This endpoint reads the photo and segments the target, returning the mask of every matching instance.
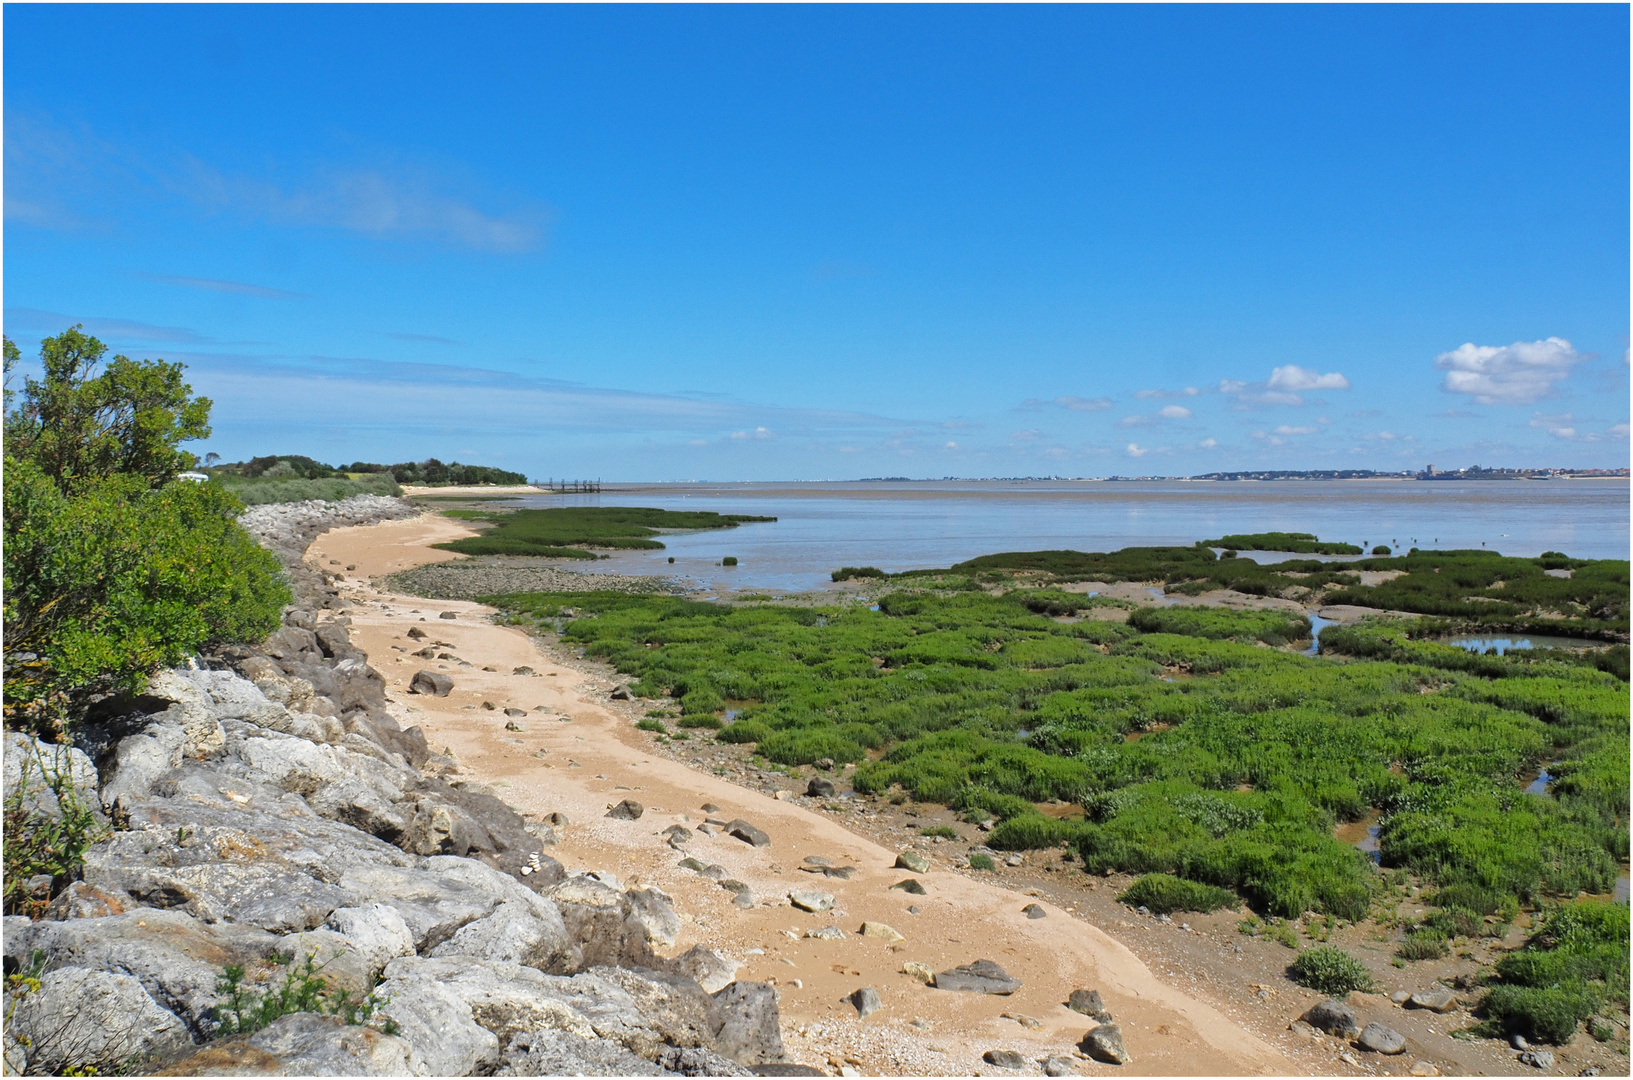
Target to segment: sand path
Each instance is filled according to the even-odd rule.
[[[459,557],[427,545],[472,533],[454,520],[428,517],[331,531],[310,546],[308,562],[347,575],[341,590],[352,603],[352,638],[384,678],[400,721],[420,725],[435,748],[450,747],[468,778],[486,784],[525,814],[565,813],[571,821],[551,853],[572,871],[613,870],[624,884],[658,885],[673,897],[684,924],[673,954],[701,942],[743,963],[739,977],[776,980],[789,1059],[820,1066],[850,1065],[866,1074],[1016,1075],[980,1062],[986,1049],[1015,1049],[1035,1061],[1051,1053],[1070,1053],[1092,1023],[1063,1006],[1073,988],[1098,988],[1116,1018],[1133,1059],[1122,1071],[1150,1074],[1299,1073],[1303,1068],[1212,1006],[1160,981],[1132,952],[1099,929],[1045,902],[1046,918],[1030,919],[1022,912],[1031,897],[935,867],[917,876],[891,866],[897,853],[861,838],[819,811],[784,802],[649,752],[647,739],[607,698],[611,685],[586,665],[553,659],[523,632],[491,623],[492,610],[479,604],[395,596],[377,590],[368,579],[432,561]],[[751,886],[757,905],[744,911],[717,884],[676,864],[683,858],[658,835],[672,823],[699,824],[705,802],[719,806],[718,817],[748,819],[771,835],[772,846],[756,849],[732,837],[695,834],[686,851]],[[982,958],[995,960],[1025,984],[1009,998],[933,990],[900,973],[906,960],[938,970]],[[441,667],[455,680],[454,692],[442,699],[406,693],[414,672]],[[797,911],[784,899],[791,889],[832,893],[836,909],[821,915]],[[801,860],[812,854],[858,868],[848,882],[799,871]],[[470,666],[409,656],[424,643],[405,636],[415,626]],[[869,985],[880,993],[884,1009],[861,1021],[842,996]],[[636,822],[606,819],[607,807],[629,796],[648,808]],[[857,935],[863,920],[882,921],[906,936],[898,944]],[[922,881],[929,895],[915,897],[888,887],[910,875]],[[520,732],[506,730],[506,714],[482,706],[526,709]],[[845,940],[804,939],[805,931],[832,925],[844,930]],[[1117,1067],[1079,1060],[1085,1075],[1117,1071]]]

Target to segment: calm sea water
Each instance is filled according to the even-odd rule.
[[[977,482],[646,485],[612,488],[597,496],[529,496],[520,506],[623,505],[775,516],[778,522],[664,537],[665,551],[623,553],[595,565],[597,571],[675,575],[714,590],[785,592],[821,587],[840,566],[875,566],[887,571],[936,567],[999,551],[1058,549],[1106,551],[1133,545],[1183,545],[1232,533],[1275,531],[1316,532],[1322,539],[1396,548],[1485,548],[1524,557],[1555,549],[1577,557],[1628,558],[1629,549],[1629,484],[1619,481],[1197,483],[1193,482]],[[740,560],[734,569],[717,565],[725,555]]]

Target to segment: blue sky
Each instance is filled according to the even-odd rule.
[[[1201,473],[1215,469],[1629,464],[1629,12],[1625,6],[1266,7],[266,7],[9,5],[5,9],[5,330],[32,357],[42,336],[79,321],[120,353],[185,361],[194,387],[216,401],[212,449],[227,458],[292,451],[335,462],[428,457],[500,464],[535,475],[638,480]]]

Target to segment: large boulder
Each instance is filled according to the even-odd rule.
[[[60,819],[63,812],[62,800],[71,800],[101,819],[101,805],[98,795],[98,773],[89,756],[73,746],[46,743],[20,732],[5,731],[3,756],[4,796],[9,807],[15,799],[27,814]]]
[[[409,693],[446,697],[453,690],[453,680],[448,676],[440,673],[422,669],[412,677],[409,688]]]
[[[297,1012],[279,1018],[260,1031],[215,1042],[165,1066],[156,1075],[175,1076],[401,1076],[414,1075],[414,1052],[406,1041],[370,1027],[345,1024],[336,1017]]]
[[[721,1026],[716,1038],[716,1051],[740,1064],[750,1065],[781,1060],[785,1052],[780,1037],[778,1001],[775,989],[769,982],[735,982],[713,995],[721,1017]]]
[[[939,989],[1002,995],[1012,994],[1022,986],[1021,980],[1011,977],[998,963],[983,959],[939,973],[935,976],[934,986]]]
[[[38,989],[9,995],[8,1034],[26,1048],[31,1073],[58,1076],[70,1069],[115,1073],[131,1062],[178,1050],[191,1042],[186,1024],[154,1001],[138,979],[126,974],[71,966],[52,969],[40,976]]]
[[[664,1076],[673,1074],[664,1067],[636,1056],[617,1043],[596,1038],[587,1038],[558,1028],[516,1034],[504,1050],[495,1076]]]
[[[141,908],[118,915],[54,922],[7,919],[3,938],[8,969],[28,966],[37,952],[49,968],[80,968],[131,976],[153,1000],[183,1021],[195,1039],[205,1039],[213,1030],[207,1014],[217,1001],[216,981],[227,966],[256,967],[283,948],[286,940],[251,927],[228,924],[208,925],[180,911]]]
[[[1330,999],[1314,1005],[1299,1018],[1321,1032],[1341,1037],[1351,1037],[1361,1030],[1353,1009],[1345,1003],[1336,999]]]

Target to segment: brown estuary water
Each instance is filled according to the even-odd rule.
[[[596,571],[671,575],[703,588],[745,592],[790,592],[822,587],[840,566],[874,566],[887,571],[939,567],[999,551],[1062,549],[1103,552],[1134,545],[1185,545],[1229,534],[1272,531],[1314,532],[1324,540],[1406,548],[1481,548],[1524,557],[1555,549],[1576,557],[1627,558],[1629,551],[1629,484],[1627,480],[1548,481],[1359,481],[1195,482],[1031,481],[851,482],[610,485],[599,495],[527,496],[510,506],[623,505],[777,517],[777,522],[664,536],[666,550],[619,553],[595,566]],[[719,565],[727,555],[739,559],[735,568]]]

